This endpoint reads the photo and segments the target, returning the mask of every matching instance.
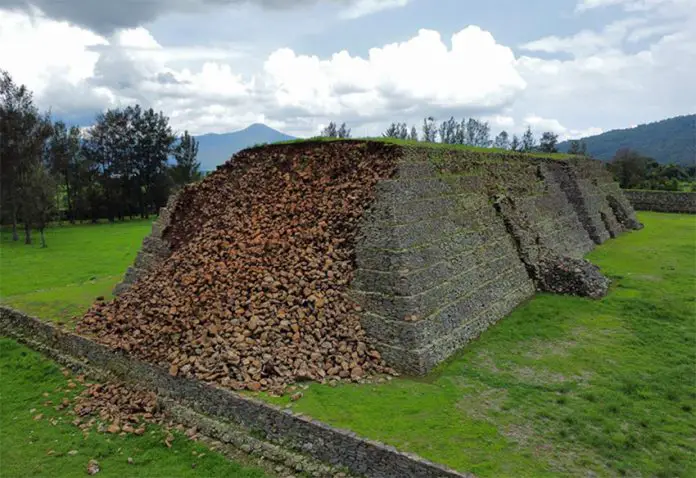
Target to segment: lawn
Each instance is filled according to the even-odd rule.
[[[597,248],[588,257],[614,280],[610,295],[599,301],[540,293],[424,380],[396,379],[382,384],[329,386],[313,384],[303,391],[303,398],[292,404],[287,398],[267,399],[324,421],[479,476],[590,476],[590,471],[602,476],[696,476],[696,220],[693,216],[644,213],[638,216],[647,226],[642,231],[626,234]]]
[[[610,294],[600,301],[540,294],[526,303],[425,379],[398,378],[381,384],[328,386],[311,383],[300,400],[266,398],[318,419],[479,476],[622,476],[696,476],[696,217],[684,215],[640,213],[646,229],[624,235],[597,248],[588,257],[614,280]],[[48,250],[7,243],[8,236],[3,233],[0,266],[2,301],[45,318],[64,320],[86,308],[97,295],[107,295],[133,259],[151,225],[146,222],[54,228],[48,234]],[[13,435],[34,428],[38,440],[65,440],[71,435],[51,435],[56,428],[21,414],[41,394],[31,388],[21,392],[22,381],[56,387],[55,367],[9,341],[1,342],[2,426],[19,416],[24,422],[13,432],[3,433],[3,464],[26,454],[26,466],[44,466],[53,471],[76,457],[44,456]],[[115,448],[95,436],[87,450],[121,460]],[[159,439],[132,442],[143,453],[158,453]],[[15,364],[20,358],[27,361],[24,367]]]
[[[97,460],[101,469],[97,477],[127,477],[131,476],[168,478],[176,476],[260,478],[266,476],[261,470],[242,467],[177,433],[170,449],[165,444],[167,432],[158,427],[151,426],[143,436],[119,436],[92,431],[85,437],[80,429],[71,423],[74,418],[66,410],[56,411],[54,405],[79,393],[80,388],[70,389],[66,378],[55,363],[9,339],[0,337],[0,474],[3,478],[18,477],[64,477],[87,476],[87,467],[90,460]]]
[[[102,468],[98,476],[109,477],[137,476],[158,477],[189,476],[210,477],[214,476],[255,477],[267,476],[260,470],[243,467],[178,434],[170,450],[164,445],[166,434],[160,427],[150,427],[151,432],[141,437],[130,436],[124,437],[92,432],[86,439],[79,429],[70,423],[73,418],[65,411],[57,411],[43,405],[47,400],[57,404],[65,396],[74,396],[81,388],[71,390],[66,387],[67,381],[56,364],[10,339],[0,338],[0,477],[32,476],[67,477],[86,475],[87,463],[95,458]],[[48,249],[11,242],[10,230],[3,229],[0,235],[0,297],[3,303],[45,319],[70,323],[75,316],[80,316],[98,296],[108,297],[134,259],[143,239],[151,230],[152,220],[143,220],[111,224],[55,226],[47,230]],[[41,413],[41,420],[33,420]]]
[[[10,230],[3,227],[0,233],[0,302],[41,318],[57,321],[69,322],[72,317],[81,315],[98,296],[109,297],[114,286],[120,281],[128,266],[132,264],[144,237],[151,232],[152,220],[135,220],[110,224],[67,225],[50,227],[46,233],[48,248],[42,249],[38,244],[38,234],[35,235],[36,245],[26,246],[21,236],[19,242],[12,242]]]

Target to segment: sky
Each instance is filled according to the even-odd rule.
[[[236,131],[258,121],[295,136],[314,136],[330,121],[347,122],[355,136],[379,135],[393,121],[419,125],[427,115],[441,120],[474,116],[489,122],[494,132],[520,133],[530,125],[535,132],[554,131],[566,140],[696,112],[696,0],[439,0],[131,0],[109,1],[77,0],[0,0],[0,69],[6,69],[16,82],[29,86],[39,107],[68,122],[89,126],[98,112],[137,103],[165,113],[176,131],[197,134]]]

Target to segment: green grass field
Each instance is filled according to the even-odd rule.
[[[382,384],[330,386],[311,384],[302,399],[291,404],[287,398],[267,400],[291,406],[296,411],[439,462],[483,477],[518,476],[602,476],[696,476],[696,218],[692,216],[645,213],[638,215],[647,228],[605,243],[588,256],[614,280],[610,294],[601,301],[541,294],[512,313],[432,375],[423,380],[397,379]]]
[[[10,339],[0,338],[0,474],[3,478],[28,476],[69,477],[86,475],[88,460],[95,459],[100,463],[101,471],[97,476],[112,477],[164,477],[184,476],[249,478],[266,476],[263,471],[238,465],[179,434],[170,449],[164,445],[165,431],[155,425],[147,435],[122,437],[91,432],[88,438],[84,438],[81,431],[70,423],[73,418],[65,412],[42,406],[48,399],[56,403],[65,396],[75,395],[81,389],[67,390],[65,378],[56,364]],[[0,297],[2,302],[41,318],[72,323],[73,317],[81,315],[98,296],[109,297],[113,288],[134,259],[144,237],[150,232],[152,221],[130,221],[112,224],[60,226],[47,229],[47,249],[12,242],[10,231],[3,229],[0,236]],[[41,420],[33,420],[38,413],[44,415]],[[127,463],[130,456],[134,464]]]
[[[157,477],[168,478],[178,476],[260,478],[266,476],[261,470],[242,467],[177,433],[170,449],[164,444],[167,432],[152,425],[143,436],[118,436],[91,431],[87,437],[71,422],[74,418],[65,411],[56,411],[53,406],[64,398],[76,395],[80,388],[72,390],[67,387],[68,382],[56,364],[9,339],[0,338],[0,474],[3,478],[44,476],[48,478],[86,476],[89,460],[96,459],[101,467],[98,477]]]
[[[601,301],[541,294],[524,304],[430,376],[420,380],[401,378],[379,384],[330,387],[312,383],[299,401],[266,398],[319,419],[479,476],[659,476],[696,476],[696,217],[642,212],[639,216],[647,228],[605,243],[588,256],[614,281],[609,295]],[[66,227],[48,232],[49,249],[27,248],[21,244],[9,244],[3,232],[0,265],[2,301],[45,318],[65,318],[86,308],[97,295],[107,295],[135,255],[151,225],[144,223]],[[61,378],[45,361],[8,341],[1,342],[3,425],[18,416],[28,394],[34,392],[25,383],[42,383]],[[29,454],[16,439],[3,441],[3,460],[15,463],[26,452],[29,461],[53,470],[55,458]],[[37,438],[53,431],[27,419],[13,434],[35,427]],[[133,442],[144,453],[157,442]],[[24,368],[13,364],[23,352]],[[95,453],[110,447],[104,444],[93,447]]]
[[[46,233],[48,248],[41,249],[37,241],[32,247],[25,245],[21,236],[19,242],[12,242],[10,230],[3,228],[0,234],[0,302],[41,318],[57,321],[69,322],[72,317],[82,314],[98,296],[110,297],[112,289],[119,281],[135,257],[144,237],[151,231],[152,220],[137,220],[111,224],[66,225],[49,228]]]

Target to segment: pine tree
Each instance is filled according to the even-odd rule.
[[[200,169],[201,164],[197,160],[199,145],[198,141],[193,137],[189,135],[188,131],[185,131],[183,135],[180,137],[179,142],[174,149],[173,153],[176,163],[171,169],[171,175],[175,185],[180,186],[200,180],[202,176]]]
[[[513,151],[520,151],[521,147],[521,142],[517,135],[513,135],[513,137],[510,143],[510,150]]]
[[[533,134],[530,126],[529,125],[522,138],[522,143],[521,147],[523,152],[531,152],[535,150],[536,145],[536,141]]]
[[[342,139],[346,139],[351,137],[351,129],[347,127],[345,121],[340,127],[337,133],[337,137]]]
[[[428,142],[436,142],[437,136],[437,132],[438,128],[434,118],[432,116],[425,119],[423,125],[423,141]]]
[[[77,175],[81,159],[81,134],[79,128],[75,126],[68,129],[63,122],[59,121],[53,125],[53,134],[49,140],[46,155],[50,171],[56,178],[60,178],[65,194],[67,218],[71,223],[75,222],[76,213],[75,209],[75,205],[79,191],[78,186],[78,179]]]
[[[399,127],[397,123],[392,123],[382,135],[383,137],[390,138],[398,138],[399,132]]]
[[[333,138],[337,138],[338,136],[338,129],[336,123],[332,122],[330,122],[328,126],[323,129],[320,135],[322,137]]]
[[[25,204],[32,196],[27,194],[36,164],[43,160],[46,142],[52,133],[52,125],[48,115],[41,115],[34,104],[32,93],[23,85],[17,85],[6,71],[0,69],[0,191],[1,195],[0,206],[5,214],[10,217],[12,224],[12,237],[15,242],[19,239],[17,228],[19,221],[23,219],[25,232],[25,244],[31,244],[31,219],[27,213],[31,205]]]

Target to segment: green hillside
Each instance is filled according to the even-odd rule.
[[[629,148],[637,151],[641,154],[652,158],[662,164],[672,163],[686,165],[693,165],[696,161],[696,114],[685,116],[680,116],[627,129],[614,130],[595,136],[584,138],[589,152],[593,157],[604,160],[610,160],[619,148]],[[559,145],[560,151],[567,151],[569,146],[568,141]]]

